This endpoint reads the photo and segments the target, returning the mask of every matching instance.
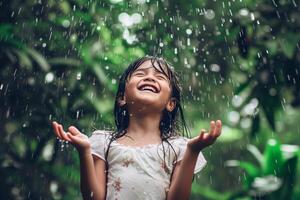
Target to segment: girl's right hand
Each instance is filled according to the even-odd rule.
[[[75,147],[79,152],[80,153],[86,151],[84,150],[89,150],[91,145],[90,144],[88,138],[85,134],[82,134],[76,127],[72,126],[69,127],[67,132],[64,131],[62,125],[56,122],[52,122],[52,124],[54,131],[55,134],[59,139],[67,141],[74,145]]]

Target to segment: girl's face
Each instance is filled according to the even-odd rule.
[[[171,93],[170,81],[168,77],[160,70],[157,63],[153,63],[158,66],[154,67],[149,59],[142,64],[133,72],[129,78],[126,83],[124,98],[124,102],[126,102],[127,106],[129,112],[136,111],[146,110],[155,111],[162,111],[166,108],[171,110],[173,104],[170,97]]]

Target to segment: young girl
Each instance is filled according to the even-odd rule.
[[[89,138],[73,126],[68,127],[68,132],[63,131],[63,126],[53,121],[53,129],[58,138],[68,141],[74,145],[79,152],[81,180],[81,191],[84,199],[109,200],[131,200],[148,199],[153,200],[176,199],[183,200],[189,198],[193,174],[198,172],[207,164],[201,152],[202,149],[212,144],[221,133],[221,120],[211,121],[209,133],[202,129],[199,136],[189,139],[182,137],[188,133],[181,105],[181,91],[177,76],[170,65],[162,58],[146,56],[135,61],[130,65],[121,77],[115,101],[115,107],[114,112],[116,127],[115,131],[96,130]]]

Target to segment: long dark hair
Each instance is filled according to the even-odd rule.
[[[183,101],[181,87],[179,83],[179,78],[177,74],[174,70],[172,66],[164,59],[159,57],[153,56],[145,56],[138,59],[131,63],[121,76],[119,80],[119,83],[114,106],[114,113],[116,128],[117,130],[111,133],[111,136],[109,142],[108,147],[105,154],[105,160],[107,160],[109,149],[112,142],[118,138],[122,137],[126,134],[129,123],[129,114],[126,105],[120,107],[119,100],[124,96],[126,84],[135,70],[145,62],[151,60],[152,65],[155,69],[160,71],[167,76],[170,81],[171,91],[171,96],[175,99],[176,103],[175,108],[170,112],[166,109],[163,110],[162,117],[159,127],[161,133],[162,145],[164,141],[171,146],[175,154],[176,159],[177,161],[177,155],[173,148],[168,139],[173,136],[182,136],[189,137],[190,135],[184,118],[182,105],[181,105]],[[106,172],[108,172],[108,162],[106,162]],[[165,150],[163,144],[164,158],[165,162]]]

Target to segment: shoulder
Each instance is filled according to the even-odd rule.
[[[92,143],[96,142],[97,143],[101,142],[100,143],[108,141],[113,132],[114,131],[106,130],[96,130],[94,131],[93,131],[89,138],[90,142]]]
[[[93,131],[91,136],[96,135],[110,135],[114,132],[110,130],[95,130]]]
[[[173,145],[177,146],[186,145],[189,140],[190,139],[182,136],[173,136],[169,138],[168,141]]]
[[[188,138],[181,136],[173,136],[169,138],[168,137],[168,142],[176,153],[176,154],[180,154],[179,155],[185,151],[187,144],[189,140]]]

